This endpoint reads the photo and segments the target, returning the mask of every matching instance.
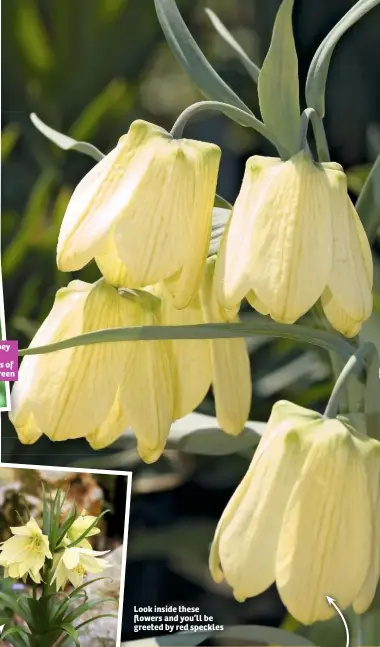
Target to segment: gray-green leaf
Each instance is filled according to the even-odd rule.
[[[284,151],[284,155],[291,156],[299,150],[300,128],[299,85],[298,74],[298,62],[293,33],[292,22],[292,12],[294,0],[283,0],[276,17],[270,46],[259,76],[258,88],[260,107],[263,120],[271,133]]]
[[[213,100],[231,104],[252,115],[250,110],[232,89],[221,78],[205,57],[190,33],[177,7],[175,0],[155,0],[155,5],[157,16],[167,41],[173,53],[181,67],[197,86],[204,96]]]
[[[52,128],[44,123],[35,113],[31,113],[30,118],[33,124],[45,137],[64,150],[75,150],[89,156],[98,162],[106,156],[101,151],[91,144],[84,142],[78,141]]]
[[[257,83],[260,71],[260,68],[255,64],[219,18],[211,9],[207,8],[205,10],[214,28],[235,53],[255,83]]]

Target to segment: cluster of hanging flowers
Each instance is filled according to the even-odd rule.
[[[43,569],[48,561],[50,566],[49,581],[50,586],[54,584],[57,591],[64,590],[69,581],[74,587],[80,586],[88,574],[101,573],[108,565],[106,560],[101,557],[109,551],[94,551],[87,537],[100,533],[100,529],[95,526],[96,518],[87,514],[83,511],[77,518],[54,548],[50,544],[49,536],[44,533],[33,517],[25,525],[9,528],[13,536],[0,545],[0,564],[4,569],[4,577],[26,580],[28,576],[37,584],[43,582]]]
[[[348,337],[356,334],[371,312],[373,268],[369,244],[358,216],[348,196],[345,174],[339,164],[314,162],[309,152],[302,151],[289,159],[253,157],[248,159],[242,186],[221,241],[217,257],[208,258],[214,202],[221,151],[217,145],[186,139],[177,139],[159,127],[140,120],[133,122],[127,135],[121,137],[116,147],[82,179],[72,196],[63,219],[57,246],[57,267],[64,272],[79,270],[94,258],[104,278],[93,284],[75,280],[57,293],[52,310],[30,344],[34,347],[95,330],[129,326],[197,324],[236,321],[242,300],[246,298],[253,308],[279,322],[294,323],[320,299],[327,317],[335,328]],[[231,435],[241,433],[250,412],[251,384],[249,360],[244,340],[183,340],[106,343],[71,348],[57,353],[24,357],[12,395],[11,419],[22,443],[33,443],[44,433],[52,440],[85,437],[95,450],[114,442],[129,426],[135,432],[140,456],[146,462],[156,461],[163,451],[172,422],[196,409],[212,385],[220,428]]]

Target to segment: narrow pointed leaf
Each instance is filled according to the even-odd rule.
[[[293,33],[292,20],[293,0],[283,0],[276,17],[270,47],[259,74],[258,88],[260,107],[263,121],[280,145],[290,156],[298,151],[300,138],[300,116],[299,95],[298,62]]]
[[[69,348],[97,343],[125,341],[130,341],[172,339],[222,339],[247,337],[253,337],[257,335],[263,335],[275,337],[281,337],[304,343],[309,343],[338,353],[343,359],[348,359],[354,351],[352,345],[340,335],[321,330],[313,329],[306,326],[273,323],[262,318],[259,323],[252,324],[236,323],[226,323],[172,326],[135,326],[100,330],[75,336],[68,339],[37,347],[30,347],[19,351],[19,356],[42,354]]]
[[[91,144],[84,142],[78,141],[54,129],[47,125],[34,113],[31,113],[30,118],[33,124],[45,137],[64,150],[75,150],[88,156],[97,161],[103,159],[105,155],[101,151]]]
[[[375,239],[380,225],[380,154],[379,154],[366,180],[355,206],[368,237],[371,244]]]
[[[315,109],[323,119],[325,113],[325,93],[328,73],[332,55],[337,44],[346,31],[352,26],[369,11],[379,4],[380,0],[359,0],[334,27],[325,38],[317,50],[313,58],[309,68],[306,84],[306,100],[307,106]]]
[[[157,16],[167,41],[180,66],[195,83],[204,96],[217,101],[229,103],[241,109],[246,112],[251,113],[251,111],[232,89],[221,78],[205,57],[190,33],[177,7],[175,0],[155,0],[155,5]]]
[[[219,18],[211,9],[207,8],[205,10],[212,24],[215,29],[223,39],[231,48],[237,56],[255,83],[257,83],[260,71],[260,68],[255,64]]]

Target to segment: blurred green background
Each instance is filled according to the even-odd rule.
[[[21,347],[27,345],[51,307],[56,290],[77,276],[93,282],[99,275],[94,263],[76,275],[59,273],[55,264],[55,248],[60,224],[71,192],[94,162],[80,154],[58,150],[32,127],[28,113],[35,112],[49,125],[78,139],[90,141],[107,153],[136,118],[148,119],[169,129],[182,109],[202,97],[171,55],[156,18],[153,0],[2,0],[2,167],[2,269],[8,339],[17,338]],[[171,450],[155,466],[143,466],[132,449],[121,444],[95,455],[84,442],[50,443],[46,438],[28,447],[19,444],[6,415],[2,414],[2,456],[5,461],[134,469],[134,479],[123,639],[139,638],[132,630],[133,605],[182,603],[197,606],[223,624],[280,624],[286,615],[274,589],[241,605],[234,601],[228,589],[212,583],[207,568],[207,553],[217,519],[246,468],[252,450],[236,452],[221,457]],[[380,151],[380,7],[376,8],[343,37],[334,55],[328,80],[326,126],[332,157],[347,169],[353,199],[359,192],[372,162]],[[191,31],[212,64],[249,106],[258,111],[256,87],[209,22],[204,10],[206,5],[217,13],[255,62],[261,64],[266,52],[279,0],[207,0],[179,0],[178,5]],[[288,341],[259,338],[249,342],[253,382],[252,420],[266,421],[273,402],[280,398],[295,400],[300,404],[321,410],[332,386],[328,356],[315,348],[302,348]],[[269,144],[253,131],[245,129],[219,115],[206,113],[187,126],[187,136],[217,142],[223,149],[218,192],[231,202],[237,196],[246,158],[251,154],[274,154]],[[354,3],[350,0],[295,0],[294,23],[300,66],[300,79],[303,84],[310,61],[322,38]],[[376,280],[375,313],[363,330],[363,336],[380,346],[379,240],[375,244]],[[333,623],[317,644],[334,647],[343,638],[341,626]],[[214,415],[212,392],[199,407],[200,412]],[[242,318],[252,318],[251,310],[244,308]]]

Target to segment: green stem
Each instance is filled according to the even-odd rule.
[[[362,369],[367,354],[372,351],[372,344],[365,343],[350,357],[340,374],[335,384],[324,414],[325,417],[330,418],[335,418],[339,410],[339,405],[342,395],[345,391],[347,382],[352,375]]]
[[[205,111],[215,110],[223,113],[230,118],[243,126],[253,128],[273,144],[278,149],[281,156],[288,156],[287,151],[280,149],[278,144],[273,137],[263,122],[256,118],[253,114],[248,113],[241,109],[226,103],[215,101],[201,101],[191,105],[183,111],[176,121],[171,131],[171,135],[175,138],[181,138],[185,127],[188,121],[194,116],[200,112]]]
[[[309,124],[311,123],[313,130],[317,150],[318,160],[321,162],[330,162],[330,154],[325,130],[322,118],[318,114],[313,108],[306,108],[302,114],[301,119],[300,146],[301,150],[306,148]]]

